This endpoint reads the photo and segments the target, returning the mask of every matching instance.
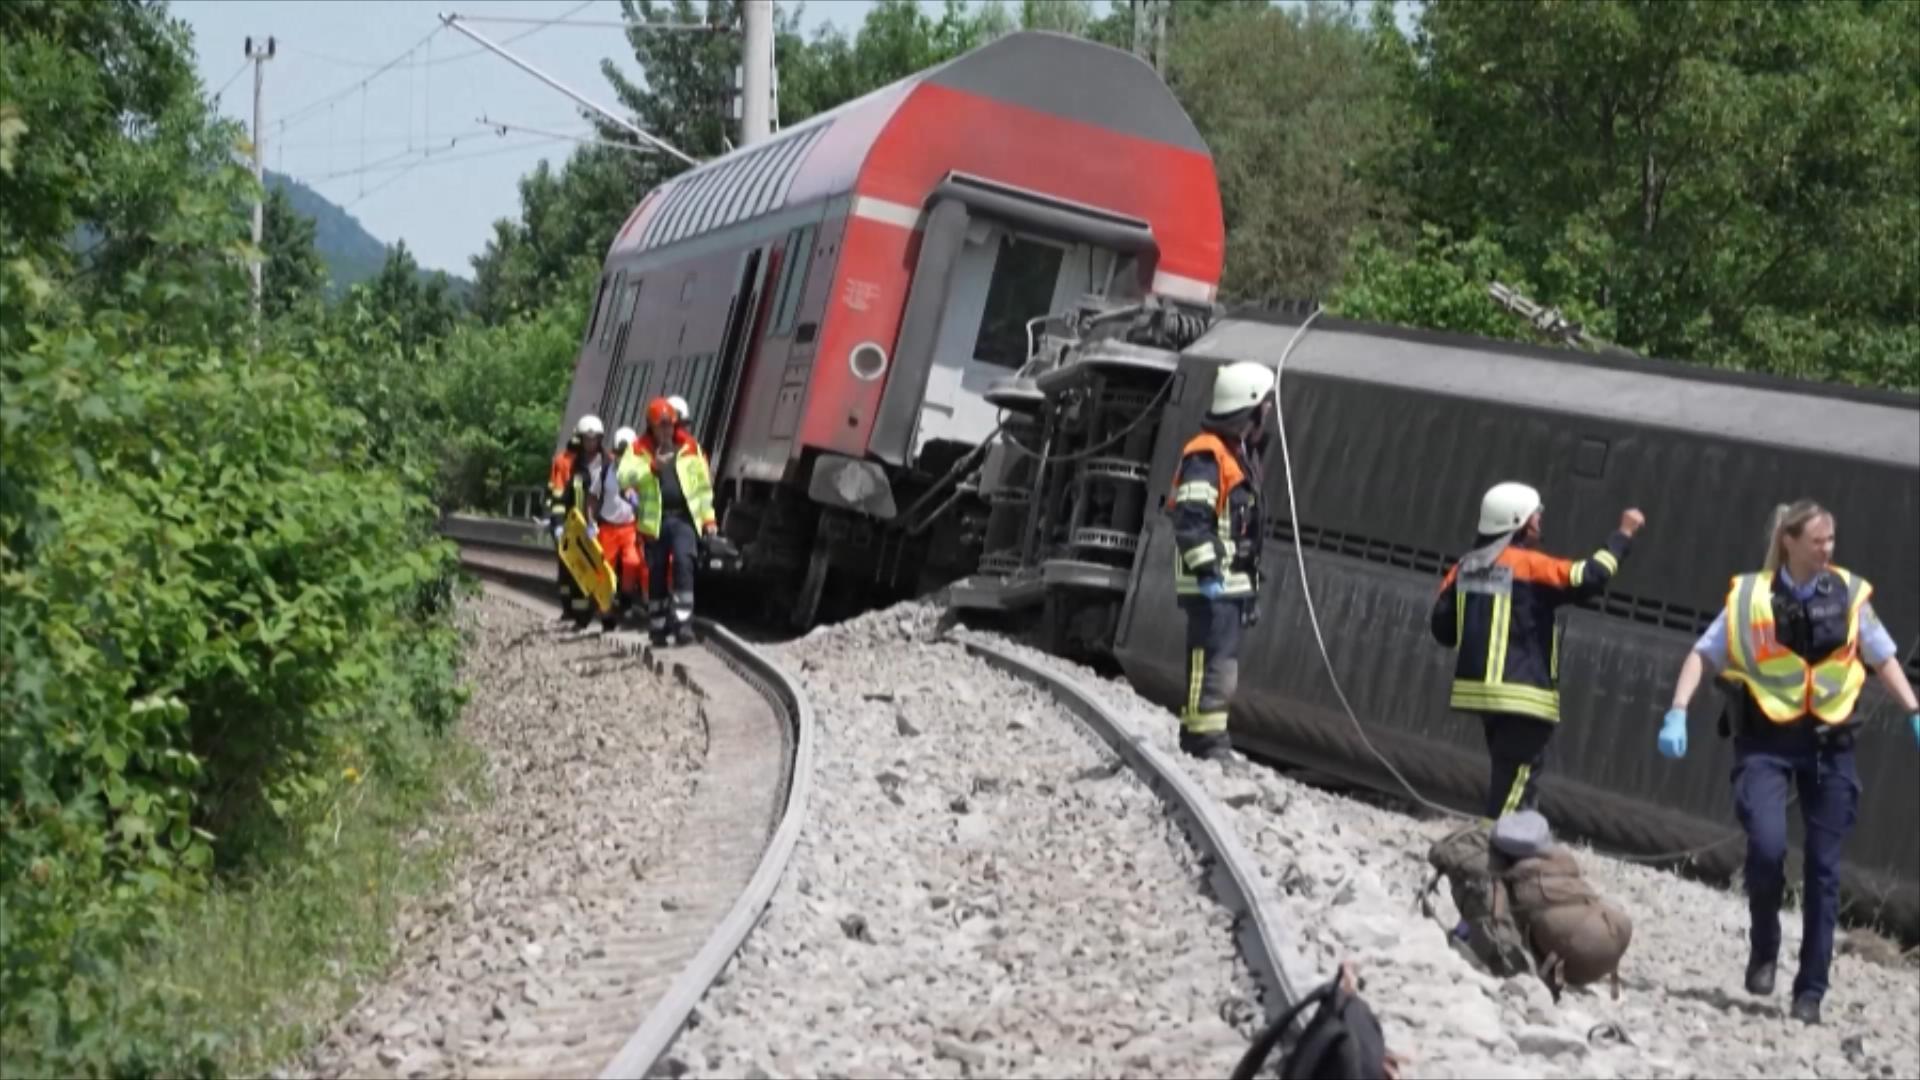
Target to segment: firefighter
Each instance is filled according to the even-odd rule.
[[[588,413],[580,418],[566,446],[554,459],[550,469],[549,484],[550,505],[549,522],[557,548],[564,534],[567,515],[573,507],[580,506],[591,536],[597,530],[597,515],[592,511],[591,486],[596,493],[604,473],[593,466],[605,458],[602,448],[604,428],[598,417]],[[563,602],[563,617],[584,628],[591,620],[594,605],[591,597],[580,589],[563,562],[558,568],[558,580]]]
[[[1639,509],[1626,509],[1603,547],[1580,562],[1554,557],[1538,549],[1542,533],[1543,504],[1538,491],[1524,483],[1508,482],[1495,485],[1483,496],[1473,548],[1447,571],[1431,613],[1431,634],[1441,645],[1457,649],[1450,701],[1454,709],[1480,717],[1491,766],[1484,815],[1490,820],[1537,806],[1537,785],[1560,714],[1558,689],[1560,631],[1556,618],[1559,607],[1599,595],[1618,571],[1645,519]]]
[[[682,645],[693,641],[694,587],[699,538],[717,532],[711,480],[705,458],[694,438],[682,427],[673,405],[662,397],[649,402],[646,412],[648,429],[623,460],[618,479],[623,490],[632,490],[640,534],[644,540],[651,599],[649,614],[650,638],[655,645],[665,645],[670,634]]]
[[[1199,432],[1184,446],[1174,482],[1170,511],[1175,541],[1175,594],[1186,619],[1186,696],[1180,714],[1180,748],[1194,757],[1228,761],[1235,759],[1227,729],[1229,712],[1237,681],[1237,652],[1243,628],[1257,619],[1258,563],[1262,531],[1257,496],[1260,489],[1259,452],[1276,382],[1274,370],[1256,362],[1240,362],[1221,367],[1216,374],[1210,406]]]
[[[618,480],[618,472],[623,458],[637,438],[631,427],[622,427],[614,434],[612,452],[596,465],[602,472],[595,504],[598,524],[597,535],[605,562],[617,572],[618,597],[615,607],[602,617],[603,628],[610,632],[640,602],[645,575],[645,564],[637,534],[635,504]]]
[[[1797,789],[1805,832],[1803,934],[1790,1011],[1794,1019],[1817,1025],[1828,982],[1836,918],[1842,850],[1855,820],[1862,790],[1855,760],[1856,706],[1870,668],[1909,715],[1907,727],[1920,742],[1920,704],[1899,663],[1897,647],[1869,604],[1872,587],[1864,578],[1832,564],[1835,518],[1817,503],[1804,501],[1775,509],[1762,570],[1733,577],[1723,610],[1686,656],[1656,745],[1665,757],[1685,756],[1687,709],[1708,665],[1730,689],[1720,731],[1734,736],[1733,794],[1736,812],[1748,839],[1744,875],[1751,920],[1746,989],[1756,995],[1772,995],[1781,937],[1779,914],[1785,883],[1788,802]]]

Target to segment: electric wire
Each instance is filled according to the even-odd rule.
[[[1328,678],[1343,709],[1367,752],[1389,772],[1408,796],[1418,803],[1449,818],[1476,822],[1480,818],[1437,803],[1422,795],[1373,744],[1339,681],[1314,604],[1307,572],[1292,467],[1280,392],[1286,362],[1303,335],[1325,309],[1317,307],[1298,327],[1283,350],[1276,365],[1274,413],[1282,456],[1293,544],[1305,608]],[[1708,843],[1675,851],[1644,855],[1608,852],[1609,857],[1632,863],[1653,863],[1692,858],[1743,837],[1743,830],[1730,830],[1725,836]]]
[[[211,96],[213,100],[218,101],[224,93],[241,74],[245,72],[247,68],[253,61],[249,58],[242,63],[221,85]]]

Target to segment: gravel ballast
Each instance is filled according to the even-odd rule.
[[[606,945],[660,914],[628,910],[640,881],[671,846],[704,757],[706,737],[690,692],[647,671],[638,658],[621,655],[595,632],[574,633],[514,602],[490,594],[462,605],[458,620],[471,637],[463,675],[473,694],[461,720],[466,737],[486,754],[489,800],[433,827],[459,829],[466,844],[447,889],[401,919],[402,951],[395,968],[334,1026],[298,1067],[302,1073],[330,1076],[433,1076],[540,1069],[580,1035],[552,1016],[561,1011],[631,1012],[630,1025],[638,1025],[645,1005],[631,1000],[632,977],[607,973]]]
[[[1295,984],[1305,989],[1326,979],[1344,957],[1354,959],[1365,981],[1364,996],[1381,1017],[1389,1047],[1408,1061],[1402,1075],[1424,1077],[1920,1077],[1920,970],[1910,963],[1868,961],[1859,954],[1873,938],[1863,932],[1837,950],[1821,1026],[1809,1028],[1785,1016],[1800,936],[1798,911],[1785,911],[1779,989],[1771,999],[1752,998],[1742,989],[1748,919],[1743,895],[1576,847],[1586,877],[1633,919],[1634,939],[1622,965],[1623,990],[1617,1002],[1606,985],[1568,991],[1557,1006],[1537,978],[1493,978],[1448,945],[1445,928],[1455,915],[1444,884],[1435,897],[1441,921],[1421,916],[1414,901],[1430,873],[1426,849],[1456,823],[1412,817],[1299,783],[1261,766],[1237,770],[1181,757],[1185,768],[1221,803],[1277,894],[1300,955],[1286,966]],[[1165,750],[1176,752],[1177,720],[1124,683],[991,634],[982,639],[1071,676]]]
[[[671,1068],[702,1076],[1227,1075],[1243,1050],[1257,1007],[1250,977],[1234,952],[1229,915],[1207,895],[1187,841],[1148,789],[1046,695],[969,657],[956,642],[927,642],[938,612],[911,604],[817,631],[774,652],[810,696],[820,727],[811,803],[797,849],[766,916],[670,1051]]]

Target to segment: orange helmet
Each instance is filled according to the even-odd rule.
[[[656,398],[649,402],[646,411],[646,418],[649,426],[665,423],[671,425],[677,424],[678,414],[671,402],[664,398]]]

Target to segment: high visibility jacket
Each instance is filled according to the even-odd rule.
[[[1243,597],[1254,593],[1261,538],[1261,516],[1257,501],[1258,473],[1243,445],[1231,446],[1217,434],[1204,430],[1185,445],[1174,480],[1170,509],[1175,539],[1175,590],[1177,596],[1199,595],[1201,579],[1219,578],[1225,597]]]
[[[662,486],[658,475],[652,436],[648,434],[635,442],[622,459],[618,471],[618,483],[623,491],[632,490],[638,495],[637,520],[639,531],[650,540],[659,537],[663,512]],[[693,437],[682,430],[675,430],[676,451],[672,459],[675,477],[696,525],[702,531],[716,524],[711,480],[705,457]]]
[[[1440,644],[1457,649],[1450,705],[1463,711],[1518,714],[1550,722],[1559,721],[1558,668],[1561,632],[1556,618],[1559,607],[1600,594],[1629,552],[1631,540],[1624,532],[1615,531],[1602,549],[1582,561],[1560,559],[1530,548],[1508,544],[1495,553],[1493,543],[1474,550],[1448,570],[1431,613],[1431,633]]]
[[[1773,574],[1753,573],[1732,577],[1726,603],[1728,664],[1722,676],[1745,687],[1753,705],[1773,724],[1791,724],[1809,715],[1824,724],[1841,725],[1850,719],[1867,676],[1860,655],[1861,613],[1873,590],[1869,581],[1838,567],[1831,567],[1816,580],[1814,593],[1802,603]]]

